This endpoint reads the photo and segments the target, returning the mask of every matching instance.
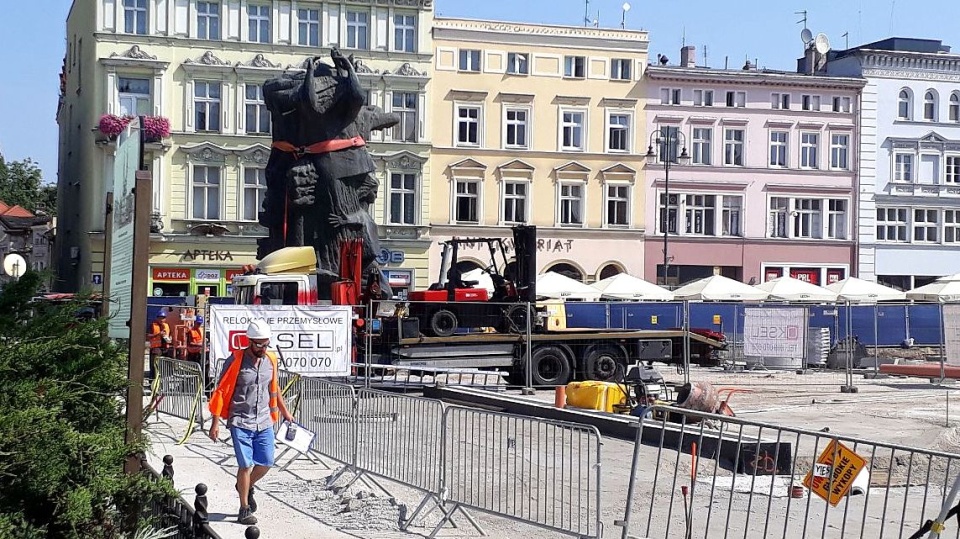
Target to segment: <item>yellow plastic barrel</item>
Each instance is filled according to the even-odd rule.
[[[619,384],[611,382],[589,381],[573,382],[566,386],[566,402],[568,406],[579,408],[610,412],[614,411],[613,406],[627,402],[627,395]]]

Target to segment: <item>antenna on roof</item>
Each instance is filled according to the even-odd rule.
[[[682,46],[686,46],[685,39],[685,24],[682,28]]]
[[[708,58],[708,50],[707,45],[703,45],[703,66],[705,67],[709,67]]]
[[[589,4],[590,0],[585,0],[585,9],[583,19],[584,25],[585,27],[590,25],[591,21],[589,17]]]
[[[845,38],[845,49],[849,49],[849,32],[847,32],[840,36]]]
[[[796,24],[803,23],[805,30],[807,27],[807,22],[808,20],[807,16],[808,12],[806,10],[802,10],[794,13],[801,16],[802,14],[802,18],[799,22],[798,20]]]

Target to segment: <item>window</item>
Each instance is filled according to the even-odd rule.
[[[945,183],[960,183],[960,156],[946,156],[946,168]]]
[[[404,52],[416,52],[416,15],[407,15],[399,14],[394,16],[394,50]]]
[[[694,90],[693,94],[694,96],[694,106],[702,106],[709,107],[713,106],[714,94],[713,90]]]
[[[789,232],[787,219],[789,212],[789,207],[790,199],[783,197],[771,197],[769,206],[768,235],[775,238],[787,238]]]
[[[724,135],[724,165],[739,166],[744,166],[744,130],[740,129],[726,129]]]
[[[830,165],[831,169],[848,170],[849,135],[845,134],[831,134],[831,144],[830,149],[831,161]]]
[[[502,218],[504,223],[526,223],[528,182],[507,181],[504,185],[504,190],[503,213]]]
[[[416,196],[417,174],[394,172],[390,174],[389,199],[389,224],[415,225],[418,206]]]
[[[820,238],[822,234],[821,207],[822,201],[819,199],[794,199],[793,224],[793,232],[792,237],[799,238]]]
[[[851,110],[851,97],[843,97],[837,96],[833,98],[833,112],[845,113],[849,113]]]
[[[125,33],[143,35],[147,34],[147,0],[123,0],[124,14],[124,23]]]
[[[244,174],[243,197],[243,212],[242,219],[248,221],[256,221],[264,200],[267,187],[265,169],[259,168],[244,168]]]
[[[911,182],[914,180],[914,156],[911,154],[895,154],[895,160],[894,181]]]
[[[721,235],[726,236],[741,236],[741,225],[742,197],[724,195],[723,200],[721,228]]]
[[[120,114],[126,116],[131,116],[150,115],[152,111],[150,92],[150,81],[145,79],[118,77],[118,89],[120,108]]]
[[[583,201],[583,185],[579,183],[561,182],[560,187],[560,202],[559,207],[560,211],[559,220],[559,225],[571,225],[578,226],[583,224],[583,215],[582,211]]]
[[[631,60],[627,59],[611,59],[611,80],[631,80]]]
[[[805,168],[814,169],[818,168],[818,153],[819,133],[805,132],[801,133],[800,156],[800,164],[801,168]]]
[[[773,93],[771,96],[771,105],[773,109],[777,109],[790,110],[790,94],[786,93]]]
[[[457,110],[457,145],[462,146],[479,146],[480,124],[480,107],[476,106],[459,106]]]
[[[680,127],[667,125],[660,126],[657,132],[658,158],[661,163],[669,159],[671,163],[678,163],[678,157],[681,152],[679,145],[679,135]]]
[[[631,117],[629,114],[621,113],[610,113],[608,116],[608,135],[607,150],[617,152],[629,152],[630,131]]]
[[[347,23],[346,48],[367,50],[369,48],[368,41],[368,24],[369,13],[362,11],[346,11],[346,17]]]
[[[902,89],[899,93],[898,98],[898,119],[903,120],[911,120],[912,101],[910,92],[906,89]]]
[[[507,66],[507,74],[523,75],[527,75],[529,71],[528,53],[508,53]]]
[[[771,131],[770,136],[770,147],[769,166],[774,167],[787,167],[788,145],[788,131]]]
[[[564,56],[564,77],[571,78],[585,78],[585,57],[581,56]]]
[[[605,225],[613,227],[624,227],[629,226],[630,222],[629,214],[630,202],[630,185],[608,184],[606,187],[606,208]]]
[[[479,181],[473,180],[456,180],[455,204],[454,215],[456,223],[479,223]]]
[[[221,38],[220,29],[220,4],[215,2],[197,2],[197,36],[199,39],[214,40],[218,40]]]
[[[820,111],[820,105],[821,101],[820,96],[810,95],[801,95],[801,109],[805,111]]]
[[[528,134],[529,110],[522,108],[508,108],[505,112],[505,138],[504,145],[508,148],[527,148],[528,144]]]
[[[833,239],[847,239],[847,201],[842,199],[829,199],[828,202],[827,220],[827,237]]]
[[[262,92],[262,86],[255,84],[247,84],[245,87],[245,104],[246,122],[245,130],[248,133],[265,134],[270,134],[270,114],[265,104]]]
[[[219,82],[209,82],[195,81],[194,86],[195,126],[197,131],[220,131],[220,105],[221,87]]]
[[[476,72],[480,72],[481,68],[480,65],[481,51],[473,49],[461,49],[459,52],[459,71]]]
[[[663,88],[660,90],[661,96],[661,105],[681,105],[681,89],[675,88]]]
[[[302,46],[310,46],[315,47],[319,46],[320,32],[320,10],[316,9],[298,9],[298,43]],[[349,22],[348,24],[348,33],[349,31]]]
[[[712,165],[712,128],[693,128],[692,133],[692,163],[702,165]]]
[[[221,168],[212,166],[193,166],[193,195],[192,199],[193,209],[193,218],[207,220],[220,218],[220,196]]]
[[[726,107],[733,107],[742,108],[746,106],[746,93],[742,91],[726,91]]]
[[[960,210],[944,210],[944,243],[956,243],[960,242]]]
[[[569,150],[582,151],[585,149],[584,136],[584,112],[574,111],[562,111],[561,137],[561,150]]]
[[[417,142],[418,120],[417,108],[419,95],[413,92],[393,92],[392,97],[392,110],[390,111],[400,116],[400,122],[392,128],[392,139],[395,141],[412,142]]]
[[[956,122],[960,122],[960,97],[957,93],[953,93],[950,97],[949,102],[949,121]]]
[[[914,209],[913,214],[913,241],[917,242],[934,243],[938,241],[938,231],[939,227],[938,210],[920,209]]]
[[[936,95],[932,90],[928,90],[924,96],[924,103],[923,114],[924,120],[931,121],[937,121],[937,108]]]
[[[672,194],[668,196],[662,192],[659,196],[660,201],[659,208],[659,233],[677,234],[677,217],[680,195]]]
[[[248,40],[251,42],[270,43],[271,39],[271,22],[270,18],[271,14],[271,7],[267,5],[247,5],[248,19]]]
[[[899,242],[907,242],[907,208],[877,208],[877,218],[876,233],[878,241]]]
[[[716,195],[684,195],[685,209],[685,234],[708,235],[715,235],[715,225]]]

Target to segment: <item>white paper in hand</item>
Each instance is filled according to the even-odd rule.
[[[310,431],[299,424],[296,424],[295,433],[292,440],[287,440],[287,436],[289,425],[288,421],[281,422],[276,435],[277,441],[301,453],[307,453],[316,435],[314,432]]]

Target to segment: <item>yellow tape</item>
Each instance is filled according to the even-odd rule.
[[[938,521],[934,521],[931,525],[931,531],[938,534],[942,533],[945,529],[945,527],[944,523]]]
[[[202,399],[202,392],[203,388],[202,383],[198,385],[198,389],[193,402],[190,413],[190,417],[186,432],[182,438],[178,441],[177,445],[183,445],[192,433],[195,426],[196,420],[197,409]]]

